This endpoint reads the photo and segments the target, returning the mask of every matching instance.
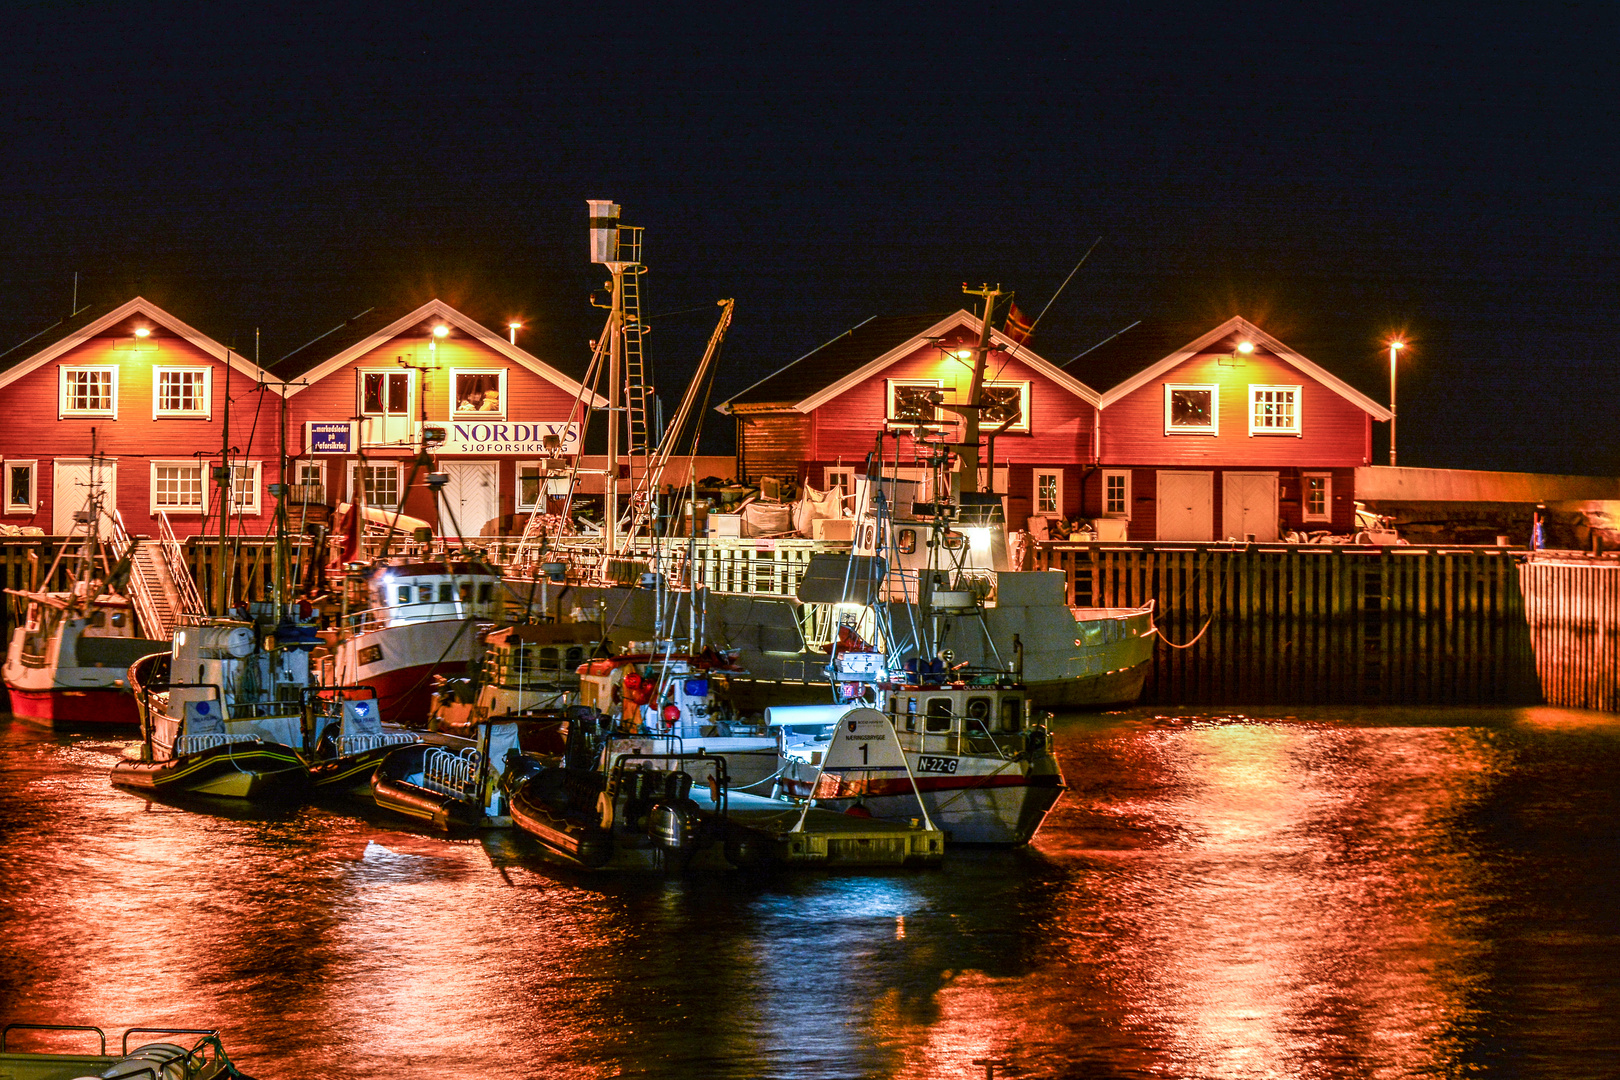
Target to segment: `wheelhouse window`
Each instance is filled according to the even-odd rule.
[[[1302,433],[1299,410],[1301,386],[1275,386],[1251,385],[1249,389],[1250,407],[1250,435],[1281,434],[1298,436]]]
[[[1165,410],[1166,434],[1218,435],[1218,387],[1212,384],[1197,385],[1187,384],[1165,384]]]
[[[940,733],[949,732],[954,724],[950,698],[938,697],[928,699],[926,704],[925,721],[925,733]]]
[[[1130,473],[1126,471],[1105,471],[1103,475],[1104,479],[1104,515],[1129,518],[1130,512]]]
[[[506,418],[506,371],[502,369],[451,369],[453,418],[468,417],[502,419]]]
[[[206,510],[206,494],[204,480],[204,466],[196,460],[184,460],[168,461],[156,460],[151,463],[151,511],[175,514],[203,514]]]
[[[234,463],[233,468],[232,501],[231,508],[233,513],[244,514],[256,514],[260,512],[260,476],[262,466],[260,462]]]
[[[37,461],[8,461],[4,463],[5,508],[6,513],[33,513],[37,506]]]
[[[917,530],[913,528],[903,528],[898,531],[897,542],[898,551],[902,554],[910,554],[915,552],[917,548]]]
[[[1034,475],[1035,506],[1037,514],[1062,514],[1062,478],[1060,472],[1050,471],[1037,471]]]
[[[982,409],[980,415],[981,432],[994,432],[1006,423],[1005,432],[1029,432],[1029,408],[1030,386],[1028,381],[1010,382],[997,382],[991,381],[982,386]]]
[[[1302,502],[1304,521],[1329,521],[1331,517],[1331,473],[1306,473],[1303,478],[1303,497]]]
[[[60,410],[63,417],[117,417],[117,368],[112,366],[78,367],[60,367]]]
[[[208,418],[210,414],[211,396],[211,370],[205,367],[158,367],[153,370],[154,384],[154,418]]]
[[[899,424],[936,423],[941,421],[939,404],[943,399],[943,388],[940,380],[887,380],[888,399],[886,416],[890,422]]]
[[[399,507],[399,467],[397,463],[374,465],[369,464],[356,466],[350,490],[362,494],[366,505],[393,509]]]

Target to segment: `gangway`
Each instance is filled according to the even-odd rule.
[[[172,637],[183,615],[199,615],[203,613],[203,605],[166,513],[159,513],[160,538],[135,541],[129,537],[120,513],[113,513],[112,546],[120,559],[127,557],[130,562],[130,593],[143,633],[149,638],[160,639]]]

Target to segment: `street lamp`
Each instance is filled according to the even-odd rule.
[[[1389,461],[1390,467],[1395,467],[1397,462],[1396,443],[1396,394],[1397,360],[1398,352],[1406,345],[1403,341],[1396,339],[1389,342],[1390,374],[1390,395],[1391,431]]]
[[[515,345],[518,330],[524,326],[521,322],[514,321],[508,323],[509,337],[510,343]]]

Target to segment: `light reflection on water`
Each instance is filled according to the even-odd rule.
[[[1544,708],[1512,713],[1325,711],[1269,718],[1137,712],[1059,721],[1059,747],[1071,790],[1029,851],[951,853],[944,871],[850,876],[717,874],[680,880],[580,877],[549,867],[520,835],[449,841],[388,822],[314,807],[164,806],[113,789],[105,778],[121,740],[0,726],[0,1018],[223,1027],[227,1045],[254,1076],[971,1077],[973,1058],[1007,1058],[1006,1076],[1274,1077],[1611,1076],[1620,1057],[1620,813],[1620,720]]]

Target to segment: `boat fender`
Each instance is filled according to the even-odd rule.
[[[597,795],[597,808],[600,826],[605,830],[612,830],[614,823],[614,801],[611,795],[605,790]]]
[[[191,1053],[183,1047],[172,1043],[151,1043],[139,1047],[128,1056],[99,1073],[97,1077],[109,1080],[132,1080],[137,1077],[149,1080],[185,1080],[189,1073],[187,1066]]]

